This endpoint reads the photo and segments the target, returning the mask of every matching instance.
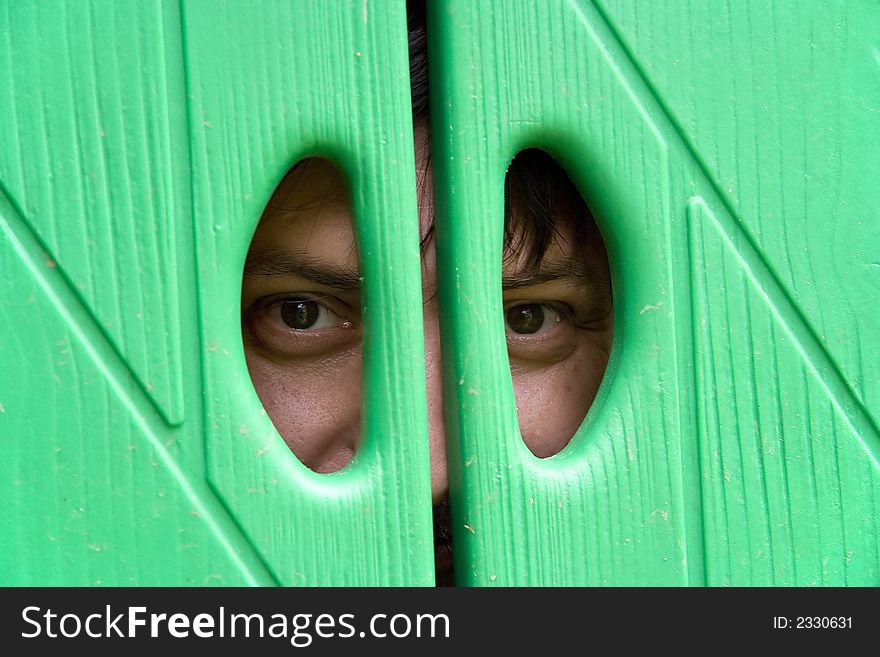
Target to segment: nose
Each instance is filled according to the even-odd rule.
[[[431,467],[431,484],[433,501],[435,505],[446,497],[448,493],[447,461],[444,422],[444,413],[439,319],[435,301],[425,305],[425,321],[424,325],[426,385]]]
[[[315,403],[314,393],[305,381],[297,381],[280,389],[281,405],[269,407],[264,399],[264,407],[278,409],[269,413],[273,420],[277,417],[284,427],[283,435],[293,451],[308,468],[320,473],[330,473],[339,471],[349,463],[359,443],[361,394],[360,383],[360,356],[349,360],[348,367],[340,367],[328,374],[322,384],[327,389],[321,403]],[[263,386],[271,397],[277,392],[268,386]],[[300,401],[294,407],[289,400]],[[312,428],[314,431],[304,431],[303,427]],[[300,409],[296,412],[291,412],[290,407]]]

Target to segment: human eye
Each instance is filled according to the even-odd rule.
[[[327,328],[344,323],[335,313],[318,299],[302,298],[285,298],[271,305],[272,314],[277,314],[281,322],[291,330],[297,331],[318,330]]]
[[[508,307],[505,311],[505,323],[507,332],[517,335],[527,335],[540,336],[553,331],[561,322],[570,320],[570,313],[565,312],[565,310],[546,303],[533,303],[521,303]]]
[[[302,294],[267,296],[257,300],[243,312],[242,323],[245,331],[256,345],[279,357],[292,357],[318,355],[331,350],[343,348],[359,340],[352,311],[347,304],[331,296]]]
[[[570,356],[577,344],[577,331],[573,312],[569,306],[563,303],[546,301],[519,301],[509,304],[505,309],[505,327],[509,357],[513,360],[547,364],[560,361]]]

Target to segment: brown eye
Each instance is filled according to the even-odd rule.
[[[520,334],[532,334],[537,332],[543,327],[546,320],[545,311],[545,307],[539,304],[522,304],[511,308],[507,311],[506,318],[508,327],[514,332]]]
[[[305,330],[313,327],[316,323],[320,315],[321,306],[316,301],[308,300],[285,300],[280,305],[280,314],[281,318],[286,325],[292,329],[299,330]]]

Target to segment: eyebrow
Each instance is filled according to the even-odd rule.
[[[502,290],[512,290],[526,288],[539,285],[548,282],[569,280],[592,287],[599,287],[591,274],[590,269],[583,263],[568,261],[562,263],[551,263],[535,271],[525,270],[502,274]]]
[[[347,291],[355,291],[360,289],[361,278],[358,271],[347,267],[325,262],[299,251],[273,248],[249,253],[245,262],[244,271],[245,276],[266,276],[299,277],[327,287]]]
[[[302,278],[331,288],[348,291],[358,291],[361,286],[361,278],[358,272],[350,268],[320,261],[300,251],[274,248],[249,253],[243,270],[246,276],[273,276]],[[527,288],[548,282],[569,280],[592,287],[599,287],[584,264],[571,261],[561,263],[551,263],[537,271],[522,270],[502,275],[502,290],[511,290]]]

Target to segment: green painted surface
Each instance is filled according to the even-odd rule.
[[[865,2],[814,3],[794,11],[785,3],[639,3],[625,0],[451,2],[432,2],[429,15],[435,180],[457,577],[469,585],[877,585],[880,581],[878,449],[880,410],[880,218],[874,201],[880,172],[880,8]],[[404,7],[401,2],[5,2],[0,10],[0,373],[0,583],[45,584],[432,584],[433,566],[415,191]],[[316,475],[297,462],[266,418],[246,373],[239,328],[240,270],[260,212],[286,169],[311,154],[337,162],[351,184],[364,279],[365,335],[363,445],[352,465],[334,476]],[[504,172],[514,153],[529,145],[546,148],[560,160],[589,200],[607,240],[615,285],[615,347],[600,397],[574,441],[558,457],[535,459],[519,439],[504,340],[500,275]]]
[[[448,398],[455,402],[450,425],[453,505],[457,532],[457,577],[472,584],[875,585],[880,581],[877,392],[880,220],[873,202],[878,175],[880,84],[876,38],[880,12],[864,3],[837,3],[788,11],[781,2],[768,12],[763,4],[596,2],[497,2],[490,7],[455,1],[433,5],[434,160],[438,179],[438,248],[441,254]],[[510,378],[497,364],[505,359],[500,288],[502,183],[505,167],[518,149],[543,146],[565,165],[589,201],[606,236],[615,284],[615,350],[600,396],[577,436],[563,453],[544,462],[533,458],[519,438]],[[490,309],[481,324],[473,320],[478,308]]]
[[[0,433],[4,454],[0,474],[3,517],[0,581],[9,584],[433,584],[433,551],[420,309],[419,260],[412,133],[405,129],[410,116],[405,7],[389,3],[372,7],[323,1],[304,3],[77,3],[6,3],[0,16],[0,131],[2,333],[0,337]],[[354,464],[335,476],[316,475],[297,462],[264,414],[246,371],[240,332],[241,271],[252,233],[274,186],[294,161],[316,153],[338,160],[352,184],[365,283],[364,444]]]

